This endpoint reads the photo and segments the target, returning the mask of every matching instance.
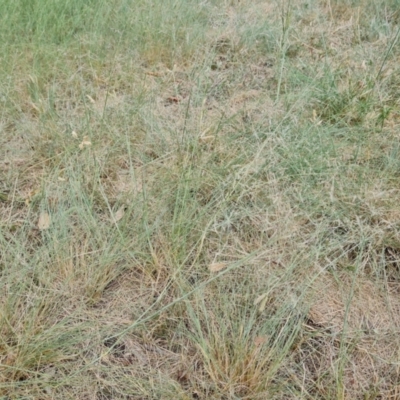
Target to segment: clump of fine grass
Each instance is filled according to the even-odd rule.
[[[395,1],[321,3],[299,0],[283,4],[262,2],[126,1],[96,2],[41,0],[27,2],[0,0],[1,15],[0,124],[0,397],[8,398],[187,399],[390,398],[398,394],[398,333],[400,305],[397,298],[400,245],[397,202],[398,160],[398,21]]]

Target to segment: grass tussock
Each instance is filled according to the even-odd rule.
[[[252,1],[162,1],[0,0],[0,399],[392,399],[399,398],[400,261],[399,208],[399,58],[400,14],[397,0],[328,1],[294,0],[290,2]]]

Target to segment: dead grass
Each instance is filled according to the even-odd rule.
[[[63,8],[59,2],[32,1],[28,15],[19,1],[2,0],[0,7],[6,10],[1,18],[0,134],[0,399],[13,399],[393,399],[399,398],[399,271],[400,255],[398,189],[399,162],[398,43],[399,21],[396,1],[234,1],[97,2],[70,1]]]

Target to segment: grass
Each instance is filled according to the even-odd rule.
[[[398,185],[399,173],[399,2],[395,0],[362,0],[222,1],[167,0],[163,1],[0,0],[0,390],[0,399],[384,399],[399,398],[400,253]]]

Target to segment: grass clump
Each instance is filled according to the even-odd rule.
[[[398,127],[399,123],[398,21],[395,1],[370,2],[294,0],[284,4],[260,1],[112,1],[0,0],[0,49],[0,397],[39,399],[63,398],[130,399],[350,399],[395,398],[400,390],[398,373],[399,285]]]

